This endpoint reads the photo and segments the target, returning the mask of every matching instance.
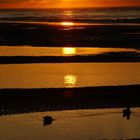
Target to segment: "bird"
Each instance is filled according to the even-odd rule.
[[[43,124],[44,126],[52,124],[52,122],[55,120],[50,116],[44,116],[43,119]]]
[[[127,117],[127,121],[128,120],[130,119],[131,111],[129,107],[127,107],[127,108],[123,110],[123,117]]]

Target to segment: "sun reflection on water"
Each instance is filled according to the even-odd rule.
[[[69,10],[65,10],[67,11],[64,11],[64,15],[69,17],[73,15],[73,11]]]
[[[64,83],[66,87],[75,87],[77,80],[77,76],[73,75],[65,75],[64,79]]]
[[[61,25],[64,26],[73,26],[75,24],[72,22],[61,22]]]
[[[65,47],[62,49],[62,53],[65,55],[72,55],[76,54],[76,48],[70,47]]]

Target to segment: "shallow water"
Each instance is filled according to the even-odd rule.
[[[140,71],[140,63],[60,63],[56,63],[54,64],[26,64],[0,65],[0,88],[40,88],[61,87],[75,87],[96,86],[104,86],[119,85],[123,85],[140,84],[140,77],[139,79]]]
[[[140,132],[139,134],[140,127],[139,122],[140,124],[140,108],[133,108],[131,109],[132,113],[130,120],[128,120],[122,116],[122,110],[124,109],[119,108],[121,109],[100,109],[78,110],[73,110],[49,112],[23,114],[19,115],[3,116],[0,117],[0,139],[5,140],[30,140],[28,139],[37,140],[39,139],[43,140],[50,139],[54,140],[57,139],[66,140],[64,139],[71,140],[77,140],[77,139],[81,140],[104,139],[129,139],[140,138]],[[45,116],[48,115],[52,116],[55,120],[56,121],[53,121],[51,125],[49,125],[43,126],[43,117]]]
[[[67,56],[84,55],[94,55],[107,53],[116,52],[116,53],[123,52],[133,52],[140,53],[140,50],[135,49],[123,48],[106,48],[90,47],[79,48],[79,47],[47,47],[39,47],[23,46],[0,46],[0,56]]]

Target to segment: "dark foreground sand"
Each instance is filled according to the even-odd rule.
[[[56,110],[77,109],[100,108],[109,108],[113,107],[114,108],[125,107],[129,106],[130,107],[140,107],[140,101],[139,97],[140,89],[140,85],[130,85],[126,86],[114,86],[94,87],[72,88],[61,88],[39,89],[0,89],[0,115],[14,114],[23,113],[34,112],[49,111]]]
[[[122,24],[117,24],[91,25],[76,25],[72,27],[67,27],[59,25],[52,25],[37,23],[28,23],[4,22],[0,22],[0,45],[15,45],[13,46],[20,45],[42,46],[54,46],[58,47],[61,46],[86,47],[114,47],[135,48],[140,49],[140,25],[138,24],[128,24],[120,25]]]

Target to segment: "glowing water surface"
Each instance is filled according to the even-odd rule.
[[[61,25],[64,26],[73,26],[75,24],[72,22],[61,22]]]
[[[104,53],[115,52],[135,52],[140,53],[140,51],[136,49],[119,48],[103,48],[93,47],[95,48],[90,47],[86,47],[82,48],[78,47],[40,47],[24,46],[11,46],[13,47],[5,46],[1,46],[0,49],[0,56],[65,56],[72,55],[70,56],[79,55],[95,55]]]
[[[48,112],[23,114],[19,115],[3,116],[0,117],[0,139],[3,140],[28,140],[26,139],[35,140],[40,140],[38,139],[44,140],[48,139],[49,140],[76,140],[109,139],[129,139],[140,138],[140,132],[139,134],[140,126],[140,108],[132,108],[132,114],[130,120],[126,120],[128,119],[122,117],[122,110],[121,108],[119,109],[100,109],[78,110],[73,110]],[[43,126],[43,117],[45,116],[48,115],[52,116],[55,120],[56,121],[53,121],[51,125]]]
[[[98,86],[119,85],[125,85],[136,84],[140,84],[140,77],[139,79],[140,71],[140,63],[57,63],[53,64],[22,64],[4,65],[0,65],[0,88],[39,88],[60,87],[77,87],[94,86]]]

